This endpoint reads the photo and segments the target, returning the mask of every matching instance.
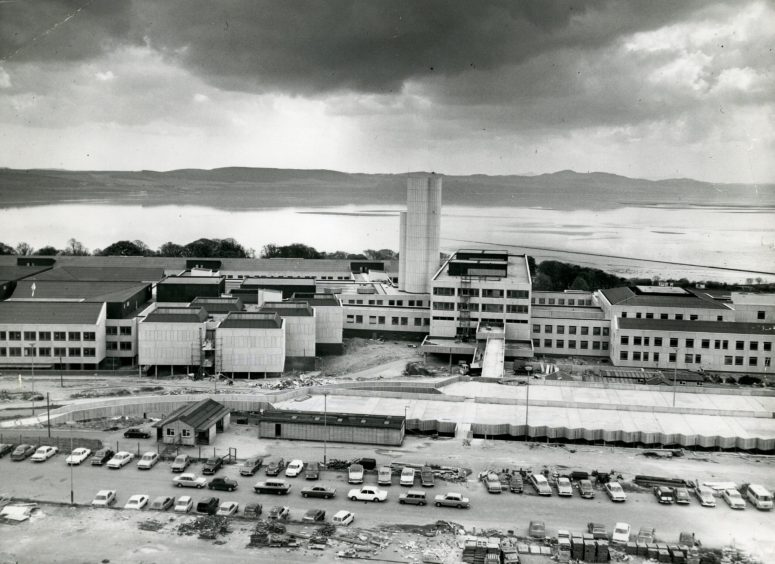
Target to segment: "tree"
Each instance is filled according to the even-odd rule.
[[[15,249],[1,242],[0,243],[0,255],[14,255],[15,253]]]
[[[186,249],[182,246],[172,242],[167,242],[160,247],[157,253],[159,256],[166,257],[186,257]]]
[[[570,289],[575,290],[581,290],[588,291],[591,289],[589,285],[583,276],[580,275],[575,278],[570,287]]]
[[[261,258],[292,258],[315,259],[325,258],[323,253],[319,252],[315,248],[299,243],[295,243],[285,246],[278,246],[275,244],[267,244],[262,248]]]
[[[21,256],[29,256],[33,254],[34,248],[29,244],[25,242],[21,242],[17,244],[15,250],[15,254]]]
[[[398,257],[398,253],[390,249],[382,249],[378,250],[368,249],[363,251],[363,254],[370,260],[396,260]]]
[[[63,251],[62,250],[62,255],[71,256],[85,256],[89,255],[89,250],[81,243],[74,238],[70,238],[67,243],[67,245]]]
[[[61,252],[53,246],[44,246],[36,251],[35,254],[39,256],[56,256]]]
[[[124,240],[113,243],[99,252],[95,249],[95,253],[104,256],[146,256],[149,251],[148,247],[141,241],[129,241]]]
[[[252,258],[251,252],[254,256],[254,251],[245,249],[242,245],[232,238],[222,239],[210,239],[202,238],[189,243],[184,248],[185,256],[207,258]]]

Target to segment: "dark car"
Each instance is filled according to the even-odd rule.
[[[333,498],[336,494],[336,489],[330,487],[322,486],[313,486],[309,487],[303,488],[301,492],[302,496],[306,498],[309,497],[323,498],[328,499]]]
[[[26,444],[19,444],[14,450],[11,454],[11,460],[16,461],[20,461],[24,460],[30,456],[36,451],[36,447],[34,445]]]
[[[218,471],[223,465],[223,458],[221,457],[215,456],[208,459],[205,463],[202,470],[203,474],[211,475]]]
[[[285,467],[285,462],[283,458],[280,458],[275,460],[270,461],[266,467],[265,472],[267,476],[278,476]]]
[[[202,514],[215,515],[219,507],[220,503],[220,499],[215,497],[205,497],[198,502],[196,506],[196,512]]]
[[[308,522],[325,521],[325,511],[321,509],[311,509],[306,512],[302,518],[302,522]]]
[[[600,523],[589,522],[587,527],[588,533],[592,534],[594,539],[599,539],[604,540],[608,539],[608,534],[605,525]]]
[[[14,448],[12,444],[0,444],[0,458],[12,451]]]
[[[363,466],[364,470],[375,470],[377,465],[377,461],[373,458],[359,458],[356,462]]]
[[[530,521],[528,532],[528,536],[535,538],[546,538],[546,532],[545,523],[542,521]]]
[[[319,463],[310,463],[306,466],[305,473],[305,479],[310,480],[315,480],[319,479]]]
[[[151,437],[151,435],[149,432],[139,428],[129,428],[124,434],[124,438],[138,438],[147,439]]]
[[[220,478],[215,478],[208,483],[208,488],[212,490],[221,490],[231,492],[238,488],[238,483],[234,480],[229,478],[223,477],[218,477]]]
[[[90,460],[91,465],[101,466],[107,463],[116,453],[112,450],[107,448],[103,448],[95,452],[92,456]]]
[[[240,475],[245,476],[253,476],[257,470],[261,467],[262,463],[262,458],[258,457],[254,457],[246,460],[240,467]]]

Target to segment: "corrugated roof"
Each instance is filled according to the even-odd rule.
[[[267,302],[260,308],[260,312],[276,312],[283,317],[306,316],[313,316],[314,313],[311,307],[305,303],[291,302]]]
[[[104,303],[90,302],[25,301],[0,301],[0,323],[21,324],[96,324],[104,307]]]
[[[128,281],[94,281],[72,280],[20,280],[10,299],[15,300],[54,300],[61,299],[106,302],[122,302],[130,298],[147,287],[150,284]]]
[[[163,268],[143,267],[116,267],[107,265],[103,266],[58,266],[35,275],[30,278],[38,280],[70,280],[93,281],[123,281],[146,282],[156,282],[162,279],[165,275]]]
[[[767,335],[775,337],[775,325],[771,324],[727,322],[675,320],[622,318],[618,320],[620,329],[686,332],[723,333]]]
[[[231,411],[228,408],[217,402],[208,398],[195,403],[190,404],[177,409],[164,419],[153,424],[154,428],[161,428],[169,424],[179,420],[194,428],[195,432],[205,431]]]
[[[158,307],[145,318],[144,322],[202,323],[207,320],[208,314],[204,308],[196,308],[190,307]]]
[[[730,308],[719,302],[688,292],[682,295],[661,294],[653,292],[641,294],[628,287],[621,287],[601,290],[601,292],[612,305],[642,307],[688,308],[705,309],[720,309],[729,310]]]
[[[276,312],[257,313],[251,312],[232,312],[220,323],[219,328],[243,328],[266,329],[279,329],[282,325],[282,320]]]
[[[384,429],[401,429],[404,424],[404,416],[397,416],[372,414],[366,415],[341,413],[301,411],[289,410],[270,410],[263,413],[261,421],[284,423],[312,424],[332,426],[379,428]]]

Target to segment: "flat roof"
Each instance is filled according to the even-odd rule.
[[[226,278],[222,276],[171,276],[159,282],[159,284],[170,285],[179,285],[183,284],[190,285],[217,285]]]
[[[294,293],[289,302],[295,303],[299,302],[308,304],[311,306],[329,306],[340,307],[341,303],[335,294],[321,293],[310,294],[306,293]]]
[[[261,421],[276,423],[294,423],[346,427],[358,427],[400,429],[404,427],[404,416],[370,414],[366,415],[349,413],[285,410],[270,410],[262,412]]]
[[[637,287],[622,287],[599,290],[612,305],[625,306],[648,307],[683,308],[712,309],[730,310],[729,307],[709,297],[704,297],[700,294],[684,291],[678,293],[671,291],[660,293],[654,291],[642,292]],[[648,287],[652,289],[660,287]]]
[[[276,312],[283,317],[303,316],[305,317],[314,315],[312,308],[307,304],[303,302],[265,302],[263,306],[260,308],[260,312]]]
[[[620,329],[686,332],[719,333],[749,334],[775,336],[775,325],[770,324],[727,322],[675,320],[620,318],[618,322]]]
[[[53,268],[34,275],[30,278],[38,280],[71,280],[94,281],[123,281],[146,282],[156,282],[165,277],[164,268],[144,267],[117,267],[108,265],[100,266],[78,266],[72,265],[62,266],[58,265]]]
[[[219,328],[238,328],[261,329],[278,329],[282,327],[282,320],[276,312],[232,312],[220,323]]]
[[[163,322],[186,323],[201,323],[207,320],[208,315],[205,309],[200,307],[198,308],[187,306],[181,307],[158,307],[145,318],[144,322]]]
[[[315,278],[311,277],[279,277],[275,278],[271,277],[252,277],[244,279],[241,285],[243,289],[247,286],[255,286],[257,287],[265,285],[278,286],[315,286]]]
[[[235,311],[241,311],[243,307],[242,301],[237,297],[197,297],[189,303],[189,307],[203,307],[210,314],[220,314]]]
[[[0,323],[9,324],[96,324],[104,307],[104,302],[72,302],[50,301],[0,301]]]
[[[502,276],[495,274],[475,273],[471,278],[504,278],[519,283],[530,283],[530,277],[525,255],[519,255],[507,254],[507,260],[494,260],[490,257],[485,257],[481,260],[472,260],[467,258],[462,260],[457,259],[457,252],[448,259],[444,263],[434,276],[432,281],[442,283],[446,281],[460,280],[461,276],[448,274],[450,263],[493,265],[502,266],[507,269],[507,276]],[[468,249],[467,253],[473,252]]]
[[[15,265],[0,265],[0,280],[5,281],[20,280],[52,268],[49,266],[21,266],[13,264]]]
[[[149,287],[149,283],[129,281],[56,280],[19,280],[15,290],[9,300],[54,300],[61,299],[87,301],[112,302],[124,302],[142,290]]]

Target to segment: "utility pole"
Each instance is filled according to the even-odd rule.
[[[60,387],[63,388],[63,374],[64,368],[63,368],[61,356],[59,358],[60,378]]]
[[[30,343],[31,367],[31,374],[32,396],[32,415],[35,416],[35,401],[34,378],[34,356],[35,354],[34,343]]]
[[[46,395],[47,417],[48,438],[51,438],[51,433],[50,412],[50,395],[48,391]]]
[[[675,407],[676,403],[676,398],[677,376],[677,371],[678,353],[678,349],[676,349],[676,361],[674,365],[673,391],[672,406]]]
[[[70,501],[71,505],[74,505],[74,498],[73,475],[73,464],[70,464]],[[70,441],[71,447],[71,454],[73,450],[73,442],[72,429],[71,431]]]
[[[324,467],[327,467],[327,393],[324,393],[324,458],[323,463]]]
[[[532,366],[526,366],[525,369],[527,373],[526,401],[525,426],[525,439],[527,443],[529,436],[529,428],[528,424],[529,408],[529,392],[530,380],[533,368]]]

